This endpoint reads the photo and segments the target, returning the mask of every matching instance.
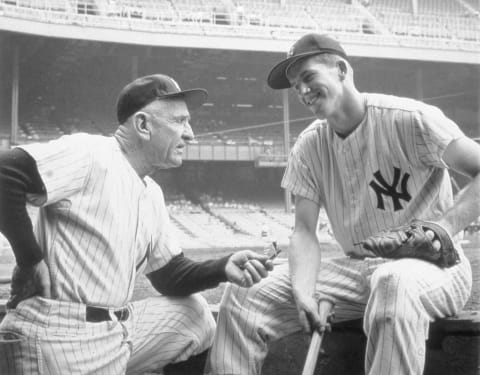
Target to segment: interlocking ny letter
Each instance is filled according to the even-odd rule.
[[[406,201],[406,202],[410,201],[411,197],[407,190],[407,183],[410,176],[408,173],[404,173],[404,174],[401,180],[401,192],[397,192],[397,187],[400,180],[401,169],[394,167],[394,176],[392,184],[390,185],[387,183],[379,170],[374,173],[376,181],[372,180],[369,185],[372,187],[376,194],[377,198],[377,208],[380,209],[385,210],[383,195],[391,197],[394,205],[394,210],[397,211],[403,208],[400,202],[400,198]]]

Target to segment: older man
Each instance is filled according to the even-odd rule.
[[[106,374],[137,373],[160,369],[171,363],[184,361],[193,356],[199,356],[196,369],[190,368],[188,373],[200,373],[203,369],[202,359],[212,343],[215,325],[205,300],[194,292],[217,286],[220,282],[229,281],[248,287],[266,276],[272,264],[264,256],[245,250],[220,259],[198,263],[185,258],[172,233],[161,187],[148,176],[157,170],[181,166],[184,147],[194,137],[190,124],[189,110],[204,103],[208,95],[204,89],[182,90],[172,78],[159,74],[139,78],[127,85],[120,93],[117,104],[118,128],[113,137],[85,134],[65,136],[47,143],[25,145],[0,154],[0,193],[1,215],[0,228],[11,244],[16,261],[7,313],[0,326],[6,340],[0,344],[0,374],[58,374],[99,373]],[[136,276],[142,271],[161,294],[141,301],[131,302]],[[38,220],[33,227],[26,210],[26,202],[40,207]]]

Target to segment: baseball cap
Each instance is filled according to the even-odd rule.
[[[122,124],[133,114],[155,100],[167,98],[183,98],[190,110],[196,108],[206,102],[209,93],[204,89],[198,88],[185,90],[181,90],[177,82],[169,76],[160,74],[156,74],[138,78],[125,86],[121,91],[117,100],[117,118],[119,123]]]
[[[286,73],[289,67],[295,62],[306,57],[324,53],[336,54],[347,60],[348,58],[346,53],[338,41],[325,34],[310,33],[305,35],[295,42],[291,48],[286,59],[280,62],[272,68],[268,76],[267,81],[268,85],[273,89],[281,89],[290,88],[291,86],[286,76]]]

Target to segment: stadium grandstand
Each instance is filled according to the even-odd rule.
[[[61,135],[82,132],[110,135],[116,127],[114,111],[116,97],[112,96],[133,77],[159,72],[174,76],[183,87],[205,87],[209,92],[209,102],[191,115],[196,138],[187,148],[184,166],[177,170],[160,172],[156,177],[166,192],[170,212],[183,247],[252,246],[274,239],[286,244],[293,224],[290,198],[279,186],[289,149],[298,135],[313,119],[292,94],[271,91],[266,84],[266,76],[270,67],[284,56],[293,41],[306,32],[325,32],[337,37],[345,46],[355,67],[358,86],[362,91],[387,93],[412,97],[437,105],[470,136],[480,138],[480,1],[474,0],[132,0],[0,0],[0,81],[0,147],[6,148],[28,142],[47,141]],[[328,221],[322,217],[318,238],[330,239]],[[458,190],[464,182],[460,176],[454,176],[453,182]]]

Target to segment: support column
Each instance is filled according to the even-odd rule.
[[[416,94],[416,98],[421,101],[423,101],[424,97],[423,84],[423,73],[422,68],[419,64],[417,67],[416,65],[415,78]]]
[[[19,65],[20,47],[16,44],[13,51],[12,72],[12,91],[11,114],[11,130],[10,145],[18,145],[18,129],[19,125],[18,120],[19,93]]]
[[[138,78],[138,56],[132,56],[132,63],[131,68],[132,80]]]
[[[287,159],[290,152],[290,134],[289,111],[289,107],[288,90],[283,90],[283,114],[284,120],[283,118],[284,126],[284,153]],[[285,208],[285,212],[290,213],[292,204],[291,199],[291,192],[287,188],[284,192]]]

